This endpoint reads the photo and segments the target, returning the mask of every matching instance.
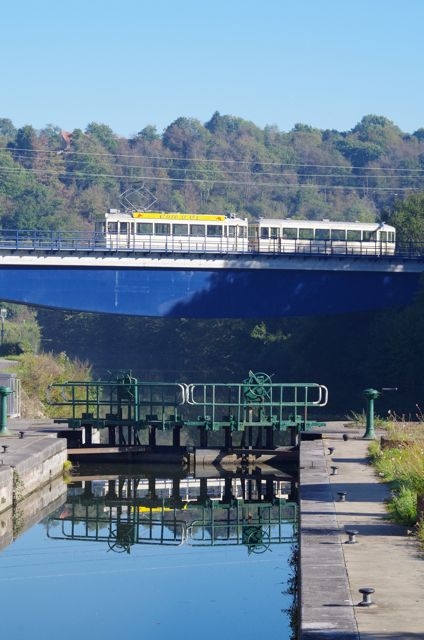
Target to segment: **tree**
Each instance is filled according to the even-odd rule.
[[[156,126],[151,125],[147,125],[137,134],[137,138],[148,142],[152,142],[160,139]]]
[[[92,122],[87,126],[86,130],[86,134],[92,137],[99,142],[101,146],[108,150],[111,153],[116,153],[117,147],[118,146],[117,137],[109,126]]]
[[[7,118],[0,118],[0,136],[4,136],[4,137],[12,139],[16,136],[16,129],[13,124],[11,120]]]
[[[14,157],[26,168],[32,168],[35,160],[36,146],[36,133],[33,127],[29,125],[27,125],[17,130],[15,141],[8,144],[8,148],[14,150]]]
[[[424,243],[424,193],[410,195],[406,200],[399,200],[395,201],[392,212],[389,217],[388,222],[397,228],[397,241],[401,243],[417,242]]]

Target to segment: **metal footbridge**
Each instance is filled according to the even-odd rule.
[[[68,429],[59,435],[67,438],[69,447],[80,458],[89,455],[110,459],[113,452],[106,447],[116,447],[116,454],[120,453],[133,462],[147,458],[145,454],[154,452],[165,453],[158,439],[159,434],[166,432],[172,437],[168,447],[175,453],[183,456],[188,445],[183,445],[183,436],[190,432],[188,450],[214,447],[228,453],[236,451],[239,455],[239,462],[249,464],[252,451],[272,454],[276,446],[276,433],[286,433],[285,445],[296,446],[298,433],[323,424],[310,419],[309,412],[325,406],[328,398],[327,388],[317,383],[275,383],[267,373],[249,371],[248,378],[239,383],[180,383],[139,381],[128,372],[110,381],[74,381],[52,384],[48,390],[49,403],[64,412],[68,409],[68,416],[55,421],[67,424]],[[96,429],[102,432],[101,444],[94,444],[93,434]],[[89,452],[82,452],[85,446]]]

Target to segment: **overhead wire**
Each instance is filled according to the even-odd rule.
[[[119,172],[73,170],[18,166],[14,167],[0,165],[0,174],[26,173],[75,179],[111,179],[132,182],[147,180],[152,182],[191,183],[249,186],[264,188],[311,188],[333,190],[360,190],[369,189],[375,191],[409,191],[418,189],[421,177],[424,177],[424,169],[400,169],[393,167],[368,167],[365,173],[351,173],[356,167],[341,165],[328,165],[293,163],[276,163],[256,161],[225,161],[210,159],[196,159],[127,155],[121,157],[155,160],[180,161],[206,164],[228,162],[243,166],[248,165],[287,168],[308,169],[307,173],[284,171],[279,172],[254,170],[246,171],[225,170],[224,176],[217,176],[215,170],[202,167],[170,167],[151,164],[147,166],[120,164],[114,166]],[[409,180],[414,183],[405,185],[369,184],[368,181],[381,180],[385,181],[391,178]],[[86,157],[92,156],[113,159],[113,154],[70,151],[69,154]],[[43,150],[11,149],[0,147],[0,151],[32,153],[50,153]],[[157,176],[155,172],[172,170],[173,176]],[[330,173],[315,172],[324,169],[334,169],[342,173]],[[230,179],[235,176],[242,177],[248,176],[251,180]],[[175,177],[175,173],[180,173],[182,177]],[[375,174],[378,172],[386,172],[381,175]],[[357,170],[365,171],[362,167]],[[272,181],[278,178],[278,182]],[[391,176],[387,172],[392,172]]]
[[[302,167],[307,168],[314,167],[318,168],[354,170],[364,170],[363,166],[357,165],[306,163],[284,162],[272,162],[259,159],[243,160],[211,158],[175,156],[154,156],[138,154],[117,154],[109,152],[77,151],[71,150],[51,150],[19,148],[0,147],[0,151],[5,151],[11,154],[16,152],[23,153],[59,155],[86,156],[100,157],[112,159],[119,158],[145,159],[152,160],[163,160],[173,162],[192,162],[225,164],[254,165],[289,167]],[[393,167],[367,167],[366,170],[379,171],[385,172],[386,171],[416,173],[424,173],[424,169],[403,168]]]

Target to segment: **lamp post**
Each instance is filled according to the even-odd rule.
[[[2,308],[0,309],[1,327],[1,345],[3,345],[4,341],[4,332],[5,334],[4,327],[4,322],[7,316],[7,310],[6,308]]]

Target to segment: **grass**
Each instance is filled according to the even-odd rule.
[[[381,444],[374,440],[370,445],[369,450],[373,465],[381,478],[391,486],[392,492],[392,497],[387,506],[391,518],[398,523],[413,527],[422,546],[424,546],[424,522],[418,513],[418,504],[424,494],[424,422],[410,423],[393,420],[386,423],[386,435]]]
[[[54,402],[64,402],[59,389],[55,389],[49,393],[49,399],[46,394],[50,384],[66,382],[68,380],[90,380],[91,372],[89,365],[77,360],[73,361],[64,353],[57,354],[47,353],[36,354],[30,353],[25,353],[15,357],[17,364],[15,370],[22,383],[21,397],[22,401],[22,417],[31,418],[41,418],[48,417],[53,418],[68,417],[72,414],[69,406],[54,406]]]

